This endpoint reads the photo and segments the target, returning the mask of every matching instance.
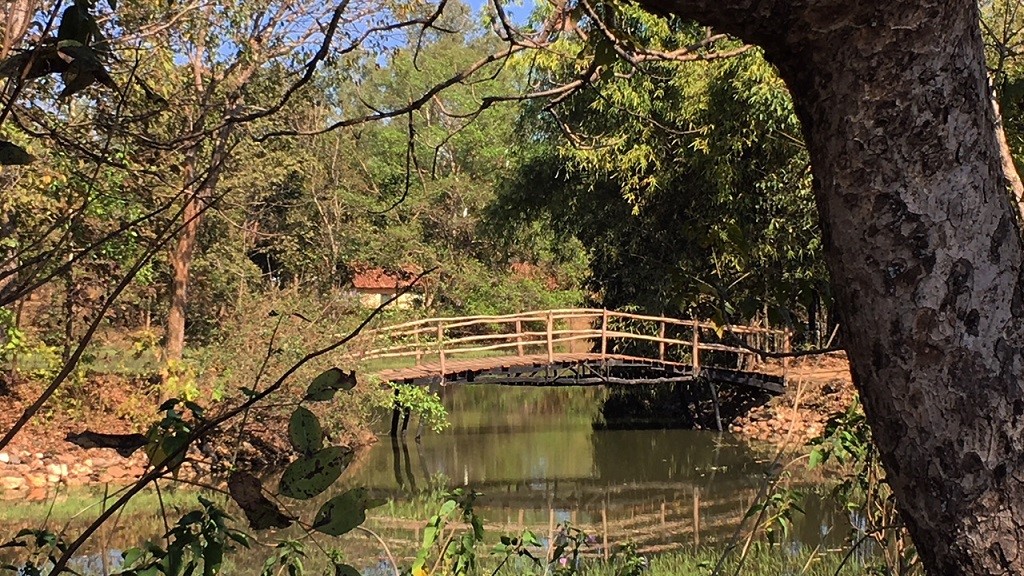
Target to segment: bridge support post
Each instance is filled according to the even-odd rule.
[[[397,388],[394,391],[395,399],[393,409],[390,431],[390,436],[395,439],[398,435],[399,424],[401,417],[401,410],[398,401],[399,392]]]
[[[717,387],[713,381],[708,380],[708,385],[711,393],[711,397],[714,410],[716,425],[718,432],[723,432],[723,427],[721,417],[717,391]]]

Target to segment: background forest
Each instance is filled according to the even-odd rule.
[[[545,29],[550,7],[519,8],[513,18],[491,5],[363,2],[336,8],[305,0],[276,1],[265,7],[242,1],[99,4],[84,0],[40,11],[32,2],[8,3],[2,56],[9,95],[0,124],[3,166],[0,205],[0,357],[4,389],[51,380],[67,365],[85,374],[126,374],[160,387],[160,398],[203,390],[217,395],[268,337],[268,314],[295,314],[318,329],[296,329],[290,351],[309,349],[313,334],[335,333],[358,323],[367,313],[352,292],[352,279],[365,270],[401,278],[429,271],[417,287],[419,305],[394,315],[491,314],[583,304],[792,328],[804,346],[820,346],[836,329],[820,247],[807,154],[786,88],[756,49],[687,22],[657,18],[626,5],[601,4]],[[1015,4],[985,4],[994,86],[1013,148],[1024,139],[1020,64],[1021,19]],[[542,28],[547,50],[507,49],[513,25]],[[630,60],[600,27],[612,18],[628,44],[652,47]],[[60,42],[54,61],[25,48],[54,34]]]

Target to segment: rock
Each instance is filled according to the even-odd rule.
[[[56,484],[60,482],[62,478],[62,476],[55,474],[47,474],[45,478],[47,483],[52,484]]]
[[[56,476],[61,477],[68,475],[68,468],[67,464],[50,464],[45,467],[47,474]]]
[[[36,489],[40,488],[44,488],[47,484],[47,480],[44,475],[36,474],[32,474],[26,477],[28,486]]]
[[[106,475],[112,478],[122,478],[126,477],[131,473],[125,467],[117,465],[113,465],[106,469]]]
[[[11,457],[8,453],[4,452],[0,452],[0,463],[5,464],[9,464],[11,461]]]
[[[41,487],[35,488],[30,489],[28,493],[25,497],[25,500],[30,501],[41,501],[49,499],[50,493],[45,486]]]
[[[0,477],[0,489],[7,491],[20,490],[26,486],[26,482],[24,478],[19,476],[6,476],[4,477]]]
[[[38,452],[34,454],[34,458],[39,461],[43,460],[44,456],[44,454],[40,452]]]

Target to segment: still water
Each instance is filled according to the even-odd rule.
[[[554,526],[569,522],[591,535],[599,554],[631,539],[642,551],[659,552],[701,543],[720,542],[730,538],[768,483],[770,472],[789,462],[776,463],[774,447],[753,445],[734,435],[690,430],[601,430],[594,427],[602,392],[592,389],[557,388],[543,389],[489,386],[444,388],[441,396],[450,413],[451,428],[439,433],[425,432],[420,442],[415,442],[416,424],[414,418],[405,441],[390,439],[382,432],[380,441],[352,473],[347,482],[368,487],[377,495],[401,502],[440,488],[467,487],[481,494],[476,509],[495,529],[511,532],[526,526],[539,535],[549,534]],[[849,531],[849,518],[814,494],[824,479],[811,476],[802,460],[787,467],[791,472],[789,487],[804,492],[803,515],[797,515],[789,541],[794,546],[837,545]],[[396,529],[406,525],[387,516],[371,519],[371,525]]]

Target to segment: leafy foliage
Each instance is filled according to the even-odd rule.
[[[517,178],[504,187],[502,201],[493,208],[493,221],[538,222],[582,243],[590,258],[590,288],[607,307],[638,305],[647,311],[692,314],[735,323],[759,318],[778,324],[795,322],[794,313],[810,306],[816,294],[827,299],[826,276],[822,262],[806,152],[800,140],[800,128],[784,85],[756,49],[727,60],[658,65],[635,74],[628,63],[608,63],[609,79],[590,90],[575,93],[560,106],[558,120],[528,105],[521,116]],[[615,6],[617,25],[643,45],[667,50],[700,42],[704,31],[683,22],[661,20],[630,6]],[[540,85],[556,85],[577,72],[572,61],[546,60],[537,56],[530,71]],[[602,50],[598,47],[565,46],[563,50]]]
[[[877,449],[872,442],[869,428],[859,403],[855,403],[844,413],[835,415],[827,424],[822,436],[815,441],[808,465],[813,468],[832,462],[843,470],[841,479],[832,492],[833,499],[843,506],[851,515],[851,523],[854,528],[850,544],[854,550],[870,540],[876,543],[881,552],[879,559],[882,565],[874,567],[881,573],[903,576],[922,573],[922,569],[918,555],[896,507],[895,497],[887,482]]]

